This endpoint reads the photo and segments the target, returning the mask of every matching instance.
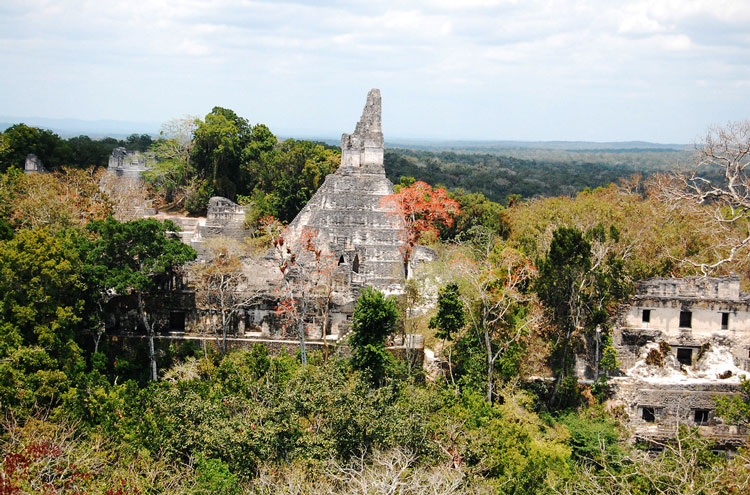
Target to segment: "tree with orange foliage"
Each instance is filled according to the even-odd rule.
[[[86,170],[63,168],[62,172],[57,172],[50,174],[18,174],[4,180],[10,200],[10,221],[19,227],[30,228],[48,228],[54,232],[67,228],[85,226],[89,221],[103,219],[112,214],[112,207],[106,196],[99,188],[96,175],[92,167]]]
[[[460,207],[458,202],[448,197],[445,189],[433,187],[422,181],[418,181],[406,187],[401,187],[396,194],[383,197],[382,203],[391,207],[396,214],[404,219],[404,242],[402,246],[404,265],[408,271],[408,264],[414,247],[419,241],[430,237],[434,238],[439,234],[438,227],[440,223],[449,227],[453,224],[454,218],[460,214]]]

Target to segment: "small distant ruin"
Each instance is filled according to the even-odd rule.
[[[137,151],[129,151],[123,147],[117,147],[112,152],[109,159],[107,168],[108,172],[116,174],[119,177],[123,177],[141,179],[142,173],[153,168],[157,162],[154,154],[149,152],[145,153]]]
[[[655,278],[641,282],[629,305],[624,306],[618,317],[612,338],[621,364],[621,376],[609,379],[615,388],[615,401],[623,405],[637,438],[658,443],[674,437],[678,424],[696,426],[722,449],[733,449],[746,443],[749,429],[726,424],[714,414],[716,395],[738,395],[742,376],[750,377],[750,295],[741,291],[739,277],[708,278],[687,277],[683,278]]]
[[[241,242],[249,234],[245,228],[245,218],[246,212],[245,207],[235,203],[226,198],[216,196],[211,198],[208,203],[206,219],[195,226],[193,234],[189,238],[189,244],[199,253],[199,257],[205,255],[205,243],[207,240],[221,237],[227,237]]]
[[[48,173],[42,162],[35,154],[28,154],[25,160],[24,171],[25,174],[44,173]]]

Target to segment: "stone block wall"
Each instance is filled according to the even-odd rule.
[[[719,448],[735,448],[745,444],[750,430],[745,426],[730,425],[714,414],[717,396],[730,396],[739,394],[738,384],[701,382],[674,384],[662,384],[621,379],[613,379],[612,383],[615,388],[618,401],[623,404],[629,419],[629,425],[639,439],[664,442],[674,437],[679,426],[699,427],[702,434],[714,440]]]

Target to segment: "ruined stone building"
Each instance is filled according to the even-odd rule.
[[[121,177],[126,177],[140,179],[143,172],[147,171],[154,167],[156,159],[153,153],[144,153],[137,151],[128,151],[123,147],[118,147],[113,150],[109,158],[107,171]]]
[[[25,160],[24,169],[24,173],[28,174],[41,173],[48,173],[42,162],[35,154],[28,154]]]
[[[402,220],[383,199],[393,193],[393,185],[386,176],[383,162],[384,156],[384,140],[381,128],[381,96],[379,90],[374,89],[369,92],[362,115],[353,134],[343,134],[341,144],[342,152],[341,165],[335,173],[327,176],[325,181],[303,209],[290,224],[288,229],[290,237],[298,236],[302,229],[310,229],[316,233],[319,242],[335,255],[339,264],[349,275],[351,283],[357,286],[368,285],[391,292],[398,292],[403,288],[404,270],[401,248],[404,241]]]
[[[726,424],[714,414],[716,396],[739,394],[741,377],[750,375],[750,294],[740,291],[740,280],[736,277],[711,278],[688,277],[684,278],[656,278],[641,282],[629,305],[623,307],[613,333],[614,344],[621,364],[621,376],[611,378],[615,391],[615,401],[623,405],[637,438],[658,443],[673,437],[679,424],[698,427],[702,433],[715,441],[717,448],[732,449],[746,442],[749,431],[745,428]]]
[[[394,192],[393,185],[386,177],[383,161],[384,141],[381,126],[381,97],[378,89],[369,92],[362,115],[353,133],[342,135],[342,163],[335,173],[329,175],[307,204],[283,233],[288,247],[308,233],[314,235],[316,244],[331,261],[334,287],[324,315],[313,313],[309,320],[307,345],[314,347],[341,341],[348,333],[355,301],[364,287],[372,286],[390,293],[402,293],[408,267],[404,266],[402,248],[404,241],[403,220],[384,199]],[[253,299],[235,317],[229,343],[235,346],[263,342],[273,347],[295,347],[298,341],[296,333],[283,329],[277,314],[278,292],[283,283],[278,260],[272,251],[263,259],[243,258],[244,284],[238,291]],[[206,332],[219,315],[196,307],[195,295],[182,279],[166,283],[152,310],[165,339],[206,339]],[[183,229],[182,240],[199,251],[199,263],[208,260],[209,240],[226,237],[241,241],[249,233],[244,230],[245,208],[224,198],[214,197],[209,200],[207,217],[203,219],[156,214],[154,218],[174,220]],[[126,176],[141,165],[127,165],[127,160],[113,154],[111,166],[118,174]],[[418,248],[412,257],[413,263],[429,260],[433,254],[428,248]],[[118,323],[118,329],[136,327],[135,313],[127,317],[132,323]],[[423,339],[411,339],[411,347],[423,346]]]

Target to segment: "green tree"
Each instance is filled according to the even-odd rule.
[[[190,160],[190,156],[194,145],[193,135],[197,126],[198,118],[186,117],[179,119],[173,119],[167,122],[162,126],[159,139],[154,143],[153,147],[157,160],[156,166],[143,174],[145,181],[159,193],[167,207],[185,208],[191,192],[194,196],[198,189],[192,183],[197,180],[196,171]],[[206,206],[204,202],[197,210],[203,210]],[[194,198],[200,203],[204,198]],[[196,208],[190,208],[192,214]]]
[[[3,132],[0,147],[0,172],[4,172],[11,167],[23,169],[27,154],[35,154],[48,169],[58,167],[72,162],[71,151],[67,143],[56,134],[50,131],[33,127],[20,123],[10,127]]]
[[[716,414],[721,416],[733,423],[745,425],[750,423],[750,380],[743,378],[741,384],[741,394],[730,396],[721,396],[717,397],[717,401]]]
[[[577,388],[573,368],[576,354],[588,355],[589,361],[598,379],[603,353],[607,369],[613,366],[607,332],[607,320],[617,304],[629,295],[631,287],[622,259],[610,248],[619,242],[619,231],[615,228],[606,229],[600,224],[584,233],[575,228],[561,227],[554,232],[547,257],[539,263],[539,275],[535,284],[536,292],[545,306],[553,325],[549,335],[552,349],[551,364],[557,376],[557,380],[551,403],[556,406],[569,405],[577,399]],[[565,397],[564,391],[570,392],[573,396]],[[592,245],[598,247],[592,251]]]
[[[395,332],[398,313],[395,299],[388,297],[378,290],[368,287],[362,292],[355,305],[352,322],[352,333],[349,339],[353,352],[352,361],[354,368],[366,372],[373,383],[382,384],[387,366],[391,358],[385,347],[385,339]]]
[[[103,140],[93,140],[88,136],[83,135],[70,138],[66,141],[70,149],[71,159],[67,165],[78,168],[87,168],[92,166],[99,167],[103,167],[107,166],[109,157],[112,151],[119,143],[117,140],[113,143],[108,143]]]
[[[19,405],[29,407],[34,404],[43,407],[53,406],[72,385],[72,381],[83,370],[85,363],[78,341],[86,328],[87,293],[82,261],[71,232],[62,232],[54,236],[47,229],[24,230],[17,231],[15,238],[0,242],[0,400],[3,408]]]
[[[480,250],[475,248],[467,254],[467,249],[457,253],[452,265],[461,288],[460,295],[467,310],[466,314],[469,324],[470,334],[461,340],[459,349],[464,350],[483,348],[482,352],[485,363],[484,372],[486,400],[491,403],[496,395],[497,370],[503,369],[502,377],[507,378],[517,372],[521,354],[530,326],[534,319],[529,310],[533,298],[528,289],[536,273],[531,261],[518,251],[489,239]],[[471,364],[468,369],[475,369],[475,365]]]
[[[88,229],[97,236],[87,247],[87,262],[91,268],[91,281],[103,295],[110,291],[119,295],[128,294],[136,295],[139,318],[148,335],[152,380],[158,380],[154,342],[154,321],[150,317],[143,298],[157,287],[158,278],[165,275],[169,276],[179,266],[194,259],[196,255],[194,250],[180,241],[176,233],[180,229],[170,221],[160,222],[154,219],[137,220],[121,223],[110,217],[106,220],[93,221],[89,224]]]
[[[251,219],[251,223],[255,223],[264,216],[273,216],[285,223],[291,222],[323,182],[326,175],[334,172],[340,164],[340,153],[317,143],[288,139],[277,146],[271,151],[261,151],[259,160],[251,160],[246,165],[248,175],[254,177],[256,181],[254,188],[253,199],[255,203],[255,218]]]
[[[196,467],[196,485],[193,492],[196,495],[239,495],[241,492],[236,475],[232,474],[225,463],[218,459],[209,459],[199,458]]]
[[[210,113],[206,115],[205,121],[198,121],[194,136],[194,144],[190,154],[191,159],[198,172],[208,179],[216,194],[233,199],[238,191],[235,183],[240,174],[240,168],[243,150],[250,140],[251,130],[247,120],[240,117],[231,110],[220,107],[214,107]]]
[[[541,301],[545,304],[555,328],[552,343],[552,366],[557,375],[557,383],[553,400],[555,401],[567,377],[572,376],[575,356],[574,337],[580,334],[585,324],[583,310],[585,304],[582,300],[584,279],[590,273],[592,265],[590,243],[584,239],[582,232],[574,228],[561,227],[556,230],[547,256],[539,266],[539,276],[536,282],[536,291]],[[577,400],[577,396],[573,400]]]
[[[441,238],[445,240],[455,239],[461,241],[471,240],[484,233],[505,238],[510,234],[510,223],[504,207],[500,204],[489,200],[481,193],[469,193],[460,188],[448,193],[448,197],[458,202],[461,212],[455,217],[453,225],[439,225]]]
[[[436,315],[430,319],[429,328],[433,329],[437,329],[436,336],[438,338],[449,340],[463,328],[465,323],[465,316],[463,303],[461,300],[459,286],[455,283],[450,283],[439,290],[438,297],[438,311]]]
[[[150,150],[153,143],[151,136],[147,134],[140,134],[134,133],[129,136],[126,140],[126,148],[130,150],[143,152]]]

